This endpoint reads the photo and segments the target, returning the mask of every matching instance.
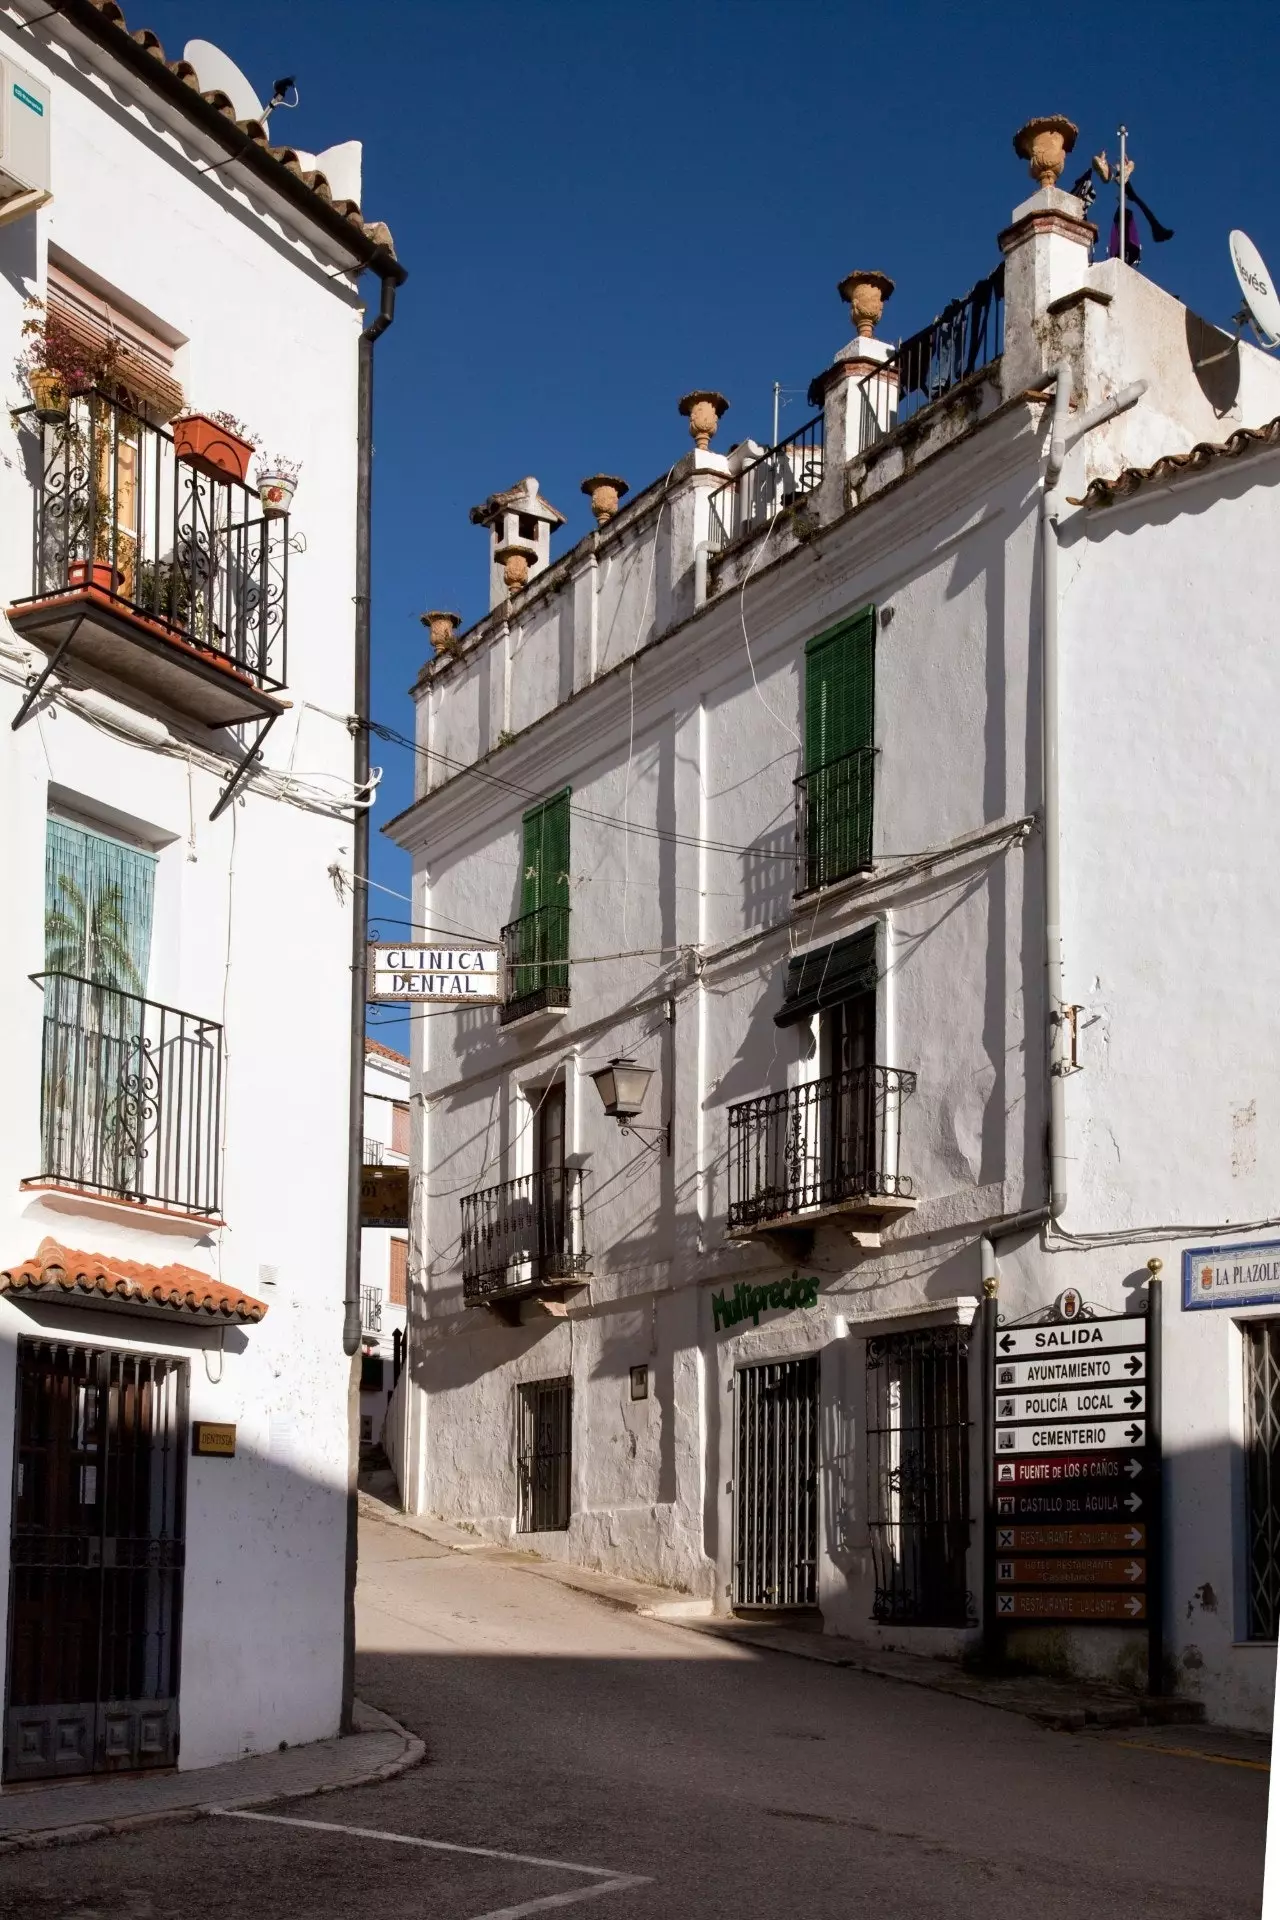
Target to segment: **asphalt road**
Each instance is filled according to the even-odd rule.
[[[1260,1909],[1267,1775],[1100,1738],[1043,1732],[1019,1717],[889,1681],[727,1644],[620,1611],[512,1566],[448,1548],[376,1520],[365,1524],[362,1549],[360,1693],[426,1737],[430,1763],[391,1783],[279,1806],[278,1818],[215,1818],[0,1861],[0,1914],[85,1920],[217,1919],[318,1920],[361,1913],[396,1920],[501,1920],[580,1907],[604,1920],[862,1920],[1140,1920],[1255,1920]]]

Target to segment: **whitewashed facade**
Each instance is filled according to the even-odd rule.
[[[386,265],[388,237],[358,217],[358,148],[345,150],[347,206],[306,156],[268,150],[266,132],[146,33],[130,36],[117,7],[70,4],[57,13],[24,4],[0,19],[0,57],[47,115],[53,197],[37,212],[0,224],[0,607],[0,872],[7,929],[0,969],[0,1539],[10,1548],[6,1780],[171,1762],[189,1768],[334,1734],[342,1703],[345,1554],[356,1380],[342,1346],[350,1052],[353,636],[356,567],[358,274]],[[258,494],[176,462],[170,418],[188,408],[228,410],[303,465],[293,516],[263,531]],[[108,393],[72,399],[43,426],[13,372],[34,297],[127,349]],[[38,605],[75,612],[77,635],[31,710],[22,712],[52,650]],[[277,720],[237,798],[209,817],[266,716]],[[15,1464],[15,1399],[21,1376],[25,1421]]]
[[[406,1222],[394,1226],[366,1225],[361,1228],[361,1283],[362,1371],[360,1399],[360,1447],[380,1446],[387,1407],[395,1382],[407,1324],[407,1273],[408,1235]],[[363,1156],[365,1167],[409,1168],[410,1071],[408,1057],[370,1038],[365,1042],[365,1082]]]
[[[1265,1409],[1246,1432],[1245,1360],[1276,1303],[1182,1309],[1180,1263],[1186,1248],[1280,1239],[1270,890],[1258,883],[1276,849],[1265,768],[1280,692],[1271,641],[1280,463],[1262,425],[1280,415],[1280,369],[1247,344],[1237,350],[1129,266],[1091,257],[1080,203],[1048,187],[1019,207],[1003,235],[1003,342],[995,335],[999,282],[926,342],[922,385],[873,337],[853,341],[816,384],[823,420],[768,469],[697,449],[425,666],[417,687],[420,796],[389,830],[414,855],[417,922],[489,940],[530,910],[531,806],[568,789],[568,860],[540,883],[569,914],[567,989],[531,994],[538,951],[520,942],[506,1009],[415,1023],[419,1188],[399,1469],[408,1504],[599,1567],[679,1587],[718,1608],[818,1604],[827,1630],[888,1646],[959,1655],[982,1631],[984,1530],[983,1278],[1010,1320],[1045,1309],[1068,1287],[1106,1313],[1144,1301],[1150,1260],[1162,1261],[1167,1545],[1164,1682],[1230,1724],[1268,1725],[1274,1684],[1274,1517],[1249,1504],[1248,1461],[1274,1444]],[[870,857],[817,836],[812,779],[797,830],[797,783],[813,765],[815,641],[845,626],[873,656]],[[1055,578],[1063,982],[1047,997],[1044,551],[1040,523],[1055,400],[1070,379]],[[1142,1684],[1145,1636],[1126,1627],[1015,1629],[1021,1657]],[[607,1118],[591,1076],[619,1054],[654,1070],[635,1132]],[[770,1393],[802,1404],[747,1496],[751,1425]],[[824,1186],[832,1134],[864,1131],[862,1180]],[[1231,447],[1088,496],[1089,485],[1206,443]],[[809,1538],[812,1566],[769,1567],[785,1526]],[[868,1104],[836,1122],[830,1076],[848,1071]],[[552,1186],[542,1119],[549,1091],[565,1115]],[[768,1291],[734,1320],[739,1286]]]

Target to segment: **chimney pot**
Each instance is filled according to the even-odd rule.
[[[591,508],[598,525],[603,526],[618,512],[620,497],[628,491],[628,484],[618,476],[596,474],[584,480],[581,486],[582,493],[590,498]]]
[[[1061,114],[1032,118],[1014,134],[1013,143],[1016,154],[1027,161],[1032,179],[1042,188],[1055,186],[1078,136],[1078,126]]]
[[[848,302],[851,319],[859,338],[871,338],[882,316],[884,303],[893,295],[895,284],[891,278],[879,270],[855,270],[839,283],[837,291],[841,299]]]
[[[712,390],[695,390],[682,397],[678,404],[679,413],[688,419],[690,434],[700,452],[707,450],[730,403],[724,396]]]

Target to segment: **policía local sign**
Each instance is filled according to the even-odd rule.
[[[384,1002],[434,1001],[460,1005],[495,1004],[500,998],[500,950],[496,948],[391,945],[379,943],[368,947],[369,1000]]]
[[[1280,1301],[1280,1240],[1233,1246],[1220,1246],[1185,1250],[1183,1254],[1183,1308],[1193,1310],[1243,1304],[1272,1304]]]

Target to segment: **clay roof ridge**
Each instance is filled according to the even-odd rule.
[[[1149,485],[1166,484],[1265,447],[1280,446],[1280,415],[1259,427],[1238,429],[1222,442],[1200,442],[1184,452],[1165,454],[1147,466],[1126,468],[1112,478],[1097,478],[1091,482],[1083,496],[1068,498],[1071,505],[1096,508],[1130,497]]]
[[[268,1304],[195,1268],[178,1263],[161,1266],[67,1248],[48,1235],[41,1242],[34,1257],[0,1272],[0,1292],[85,1292],[181,1311],[192,1311],[253,1322],[263,1319]]]

